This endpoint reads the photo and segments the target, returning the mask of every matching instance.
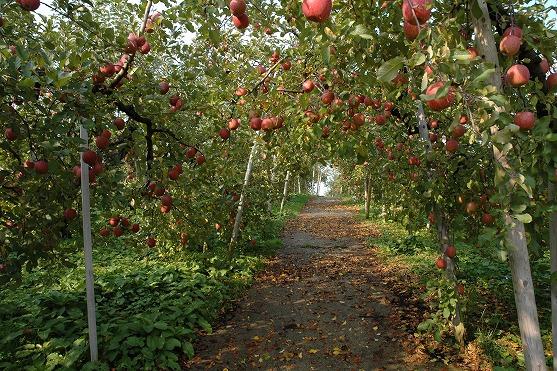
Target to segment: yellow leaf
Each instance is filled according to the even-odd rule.
[[[317,349],[311,349],[310,348],[309,353],[314,354],[320,351]]]
[[[256,341],[258,341],[262,339],[258,336],[254,336],[252,339]]]
[[[333,355],[339,355],[343,352],[342,351],[340,348],[336,347],[334,347],[333,350]]]

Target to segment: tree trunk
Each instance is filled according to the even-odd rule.
[[[236,246],[243,212],[247,189],[253,168],[253,164],[257,147],[257,137],[254,141],[249,157],[245,174],[244,181],[235,219],[231,240],[229,246],[229,256],[232,257]]]
[[[317,167],[317,181],[316,194],[318,197],[320,193],[321,177],[321,172],[318,164]]]
[[[314,194],[316,187],[315,176],[316,178],[315,166],[315,164],[312,169],[312,178],[311,189],[311,193]]]
[[[280,209],[281,213],[283,211],[284,205],[287,199],[288,193],[288,188],[290,179],[290,175],[291,175],[290,171],[287,171],[284,184],[283,195],[281,202]]]
[[[550,222],[550,237],[549,241],[551,261],[551,299],[552,341],[553,363],[553,369],[557,371],[557,280],[555,276],[557,275],[557,212],[552,212]],[[551,203],[555,203],[556,197],[555,183],[549,181],[549,200]]]
[[[301,188],[301,184],[300,175],[297,175],[297,184],[298,192],[296,193],[300,194],[302,193]]]
[[[526,368],[530,370],[545,370],[545,356],[540,331],[528,253],[527,242],[525,236],[524,224],[512,216],[506,209],[503,216],[506,227],[506,234],[505,238],[509,252],[509,259],[513,282],[514,293],[518,319],[521,336]],[[495,72],[492,76],[491,82],[498,90],[502,92],[501,72],[491,21],[489,17],[489,11],[485,0],[476,0],[482,12],[482,18],[475,18],[472,13],[477,44],[480,55],[484,56],[485,60],[495,66]],[[506,156],[499,151],[496,146],[493,146],[494,158],[500,168],[510,169]],[[495,126],[491,130],[493,135],[497,130]]]

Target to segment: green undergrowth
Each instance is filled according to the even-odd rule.
[[[473,342],[479,345],[488,361],[499,370],[524,369],[524,358],[520,348],[520,338],[515,309],[511,274],[507,262],[502,260],[497,250],[488,245],[496,241],[478,242],[463,235],[455,237],[457,252],[457,280],[466,288],[460,302],[463,307],[464,321],[466,328],[465,343]],[[426,228],[409,233],[399,222],[385,220],[380,214],[380,210],[372,208],[369,222],[374,224],[380,232],[380,236],[369,238],[369,245],[377,247],[378,255],[388,264],[394,264],[410,271],[419,278],[417,282],[408,283],[417,290],[428,288],[422,297],[425,301],[440,292],[445,277],[435,266],[435,261],[439,254],[434,231]],[[550,304],[549,299],[550,281],[549,256],[547,254],[531,261],[532,271],[543,339],[549,364],[550,360]],[[422,326],[438,331],[438,326]],[[354,204],[354,200],[346,199],[345,203]],[[364,220],[363,207],[359,217]]]
[[[223,245],[204,252],[184,251],[172,253],[141,247],[132,248],[119,245],[117,240],[94,248],[95,288],[100,362],[94,365],[88,363],[89,351],[85,297],[83,258],[80,251],[68,256],[63,264],[52,265],[44,264],[24,276],[21,283],[9,285],[0,289],[0,369],[12,370],[93,369],[179,369],[182,356],[192,357],[194,353],[193,343],[199,331],[211,332],[211,325],[233,299],[249,286],[256,271],[262,267],[266,256],[274,253],[281,245],[279,234],[286,220],[298,214],[309,197],[304,195],[293,195],[283,213],[275,211],[271,219],[257,236],[257,245],[245,244],[232,259],[228,259]]]

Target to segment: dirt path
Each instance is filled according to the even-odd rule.
[[[300,370],[402,370],[415,368],[416,354],[409,348],[408,333],[401,324],[401,317],[407,309],[398,292],[377,273],[377,263],[371,250],[364,243],[364,237],[378,233],[372,226],[357,222],[355,209],[343,206],[336,199],[318,198],[310,201],[298,218],[288,224],[284,232],[284,247],[258,276],[255,284],[239,302],[229,318],[210,335],[205,336],[195,345],[197,355],[186,367],[195,370],[295,369]]]

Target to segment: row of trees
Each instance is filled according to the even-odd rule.
[[[180,244],[199,249],[209,241],[230,242],[231,252],[265,224],[268,197],[282,197],[285,177],[311,179],[313,165],[330,159],[348,174],[355,174],[355,165],[362,165],[368,193],[411,225],[424,224],[428,218],[439,230],[440,261],[450,280],[455,278],[451,236],[455,230],[472,228],[501,241],[500,249],[509,253],[515,286],[518,315],[528,368],[543,368],[544,360],[527,257],[557,243],[547,226],[553,210],[550,190],[555,179],[554,97],[548,68],[555,56],[555,33],[549,28],[548,9],[543,1],[430,1],[423,0],[334,2],[328,0],[280,1],[185,2],[145,1],[138,5],[119,0],[99,2],[0,0],[2,14],[0,48],[3,139],[0,178],[1,219],[0,264],[3,278],[15,278],[23,267],[31,268],[40,259],[64,256],[60,241],[79,234],[78,212],[79,182],[79,153],[87,144],[91,151],[84,154],[91,180],[95,243],[103,243],[101,236],[162,248]],[[456,334],[462,335],[464,327],[455,304],[452,320]],[[78,127],[87,127],[94,139],[85,144],[79,138]],[[183,35],[195,35],[190,43]]]

